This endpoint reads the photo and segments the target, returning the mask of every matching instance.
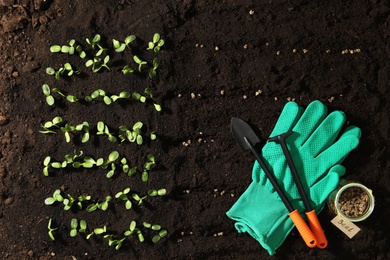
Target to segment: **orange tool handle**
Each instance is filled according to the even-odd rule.
[[[328,243],[328,242],[322,228],[320,223],[317,217],[315,210],[308,212],[305,213],[306,215],[311,229],[316,238],[317,242],[317,247],[322,249],[327,247]]]
[[[297,209],[295,209],[295,210],[289,213],[289,216],[292,220],[299,232],[305,242],[308,247],[312,248],[316,246],[317,245],[316,238],[311,230],[301,216]]]

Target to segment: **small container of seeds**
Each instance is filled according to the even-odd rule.
[[[329,195],[328,200],[328,205],[331,210],[336,214],[343,218],[348,220],[352,222],[357,222],[362,221],[369,217],[373,211],[375,204],[375,200],[371,190],[365,186],[359,183],[355,182],[349,182],[345,180],[341,180],[339,186]]]

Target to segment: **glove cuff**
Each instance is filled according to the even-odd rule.
[[[263,248],[267,250],[270,255],[274,254],[276,249],[281,245],[294,226],[288,215],[288,211],[280,198],[255,182],[252,182],[247,189],[238,200],[226,214],[230,218],[236,221],[235,227],[240,234],[246,232],[259,242]]]

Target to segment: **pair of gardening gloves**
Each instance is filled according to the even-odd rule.
[[[357,147],[361,133],[360,128],[353,126],[348,127],[339,135],[346,119],[345,114],[341,111],[334,111],[328,115],[326,106],[319,101],[312,101],[304,111],[294,102],[287,102],[270,136],[273,137],[290,131],[294,132],[285,140],[307,196],[313,209],[318,213],[323,209],[328,196],[337,186],[340,178],[345,174],[345,168],[340,164],[351,151]],[[227,216],[235,221],[235,227],[239,233],[246,232],[259,242],[267,250],[270,255],[274,254],[276,249],[281,245],[294,226],[286,207],[256,160],[252,172],[252,182],[247,189],[227,213]],[[302,216],[305,209],[280,145],[274,142],[267,142],[260,153],[267,167],[275,176],[279,185],[284,192],[294,208],[298,210]]]

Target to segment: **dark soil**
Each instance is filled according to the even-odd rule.
[[[1,106],[0,111],[1,160],[0,171],[0,259],[320,259],[390,259],[389,240],[390,169],[389,164],[390,4],[388,0],[354,1],[189,1],[102,0],[98,1],[20,0],[1,0],[0,77]],[[322,100],[330,110],[340,109],[347,114],[348,124],[360,126],[363,134],[359,147],[343,162],[347,169],[346,178],[360,182],[373,190],[376,200],[375,212],[366,220],[357,224],[362,230],[351,240],[329,222],[335,215],[326,207],[319,216],[330,245],[324,250],[306,248],[295,229],[272,258],[250,235],[237,233],[232,222],[225,214],[250,183],[253,158],[239,149],[230,133],[230,120],[232,116],[240,117],[259,129],[258,133],[263,139],[269,135],[282,108],[288,100],[294,100],[304,107],[315,99]],[[51,177],[42,175],[43,159],[49,155],[58,162],[75,149],[95,158],[105,157],[115,149],[134,166],[142,168],[148,154],[155,155],[157,166],[151,170],[148,183],[140,181],[140,172],[131,178],[120,172],[112,179],[105,178],[107,171],[98,168],[83,170],[51,170]],[[41,125],[59,115],[71,126],[88,121],[94,132],[97,121],[103,121],[117,134],[119,125],[132,126],[137,120],[145,123],[145,132],[156,131],[158,139],[139,146],[133,143],[110,143],[105,137],[93,135],[88,143],[81,143],[79,133],[71,134],[71,143],[66,143],[63,134],[47,135],[39,133]],[[64,45],[74,38],[87,50],[85,39],[93,37],[97,33],[102,34],[102,45],[111,46],[111,38],[122,40],[131,33],[138,37],[133,49],[122,54],[111,52],[110,69],[93,74],[76,55],[50,53],[49,47],[54,44]],[[167,188],[168,194],[164,197],[147,198],[145,203],[127,211],[122,201],[113,200],[108,210],[89,213],[84,210],[65,211],[61,205],[46,206],[43,201],[57,189],[74,196],[88,194],[99,201],[127,187],[140,194],[145,194],[148,189]],[[139,243],[135,237],[127,240],[118,252],[100,236],[86,241],[83,234],[73,238],[69,237],[70,219],[86,219],[91,228],[107,225],[109,232],[119,234],[126,230],[132,220],[156,223],[168,230],[169,234],[154,246],[150,241],[153,232],[145,232],[145,243]],[[117,95],[120,91],[141,92],[148,86],[164,110],[160,113],[155,111],[152,104],[120,101],[106,107],[100,98],[88,105],[84,102],[70,103],[57,95],[54,107],[47,106],[41,87],[44,83],[81,98],[100,88]],[[160,61],[157,76],[151,80],[145,75],[122,75],[121,70],[124,64],[132,64],[132,52],[150,62],[156,56]],[[47,66],[58,68],[68,61],[83,73],[57,80],[45,73]],[[166,42],[159,53],[144,50],[156,31]],[[51,241],[47,233],[47,224],[50,217],[54,220],[56,241]]]

